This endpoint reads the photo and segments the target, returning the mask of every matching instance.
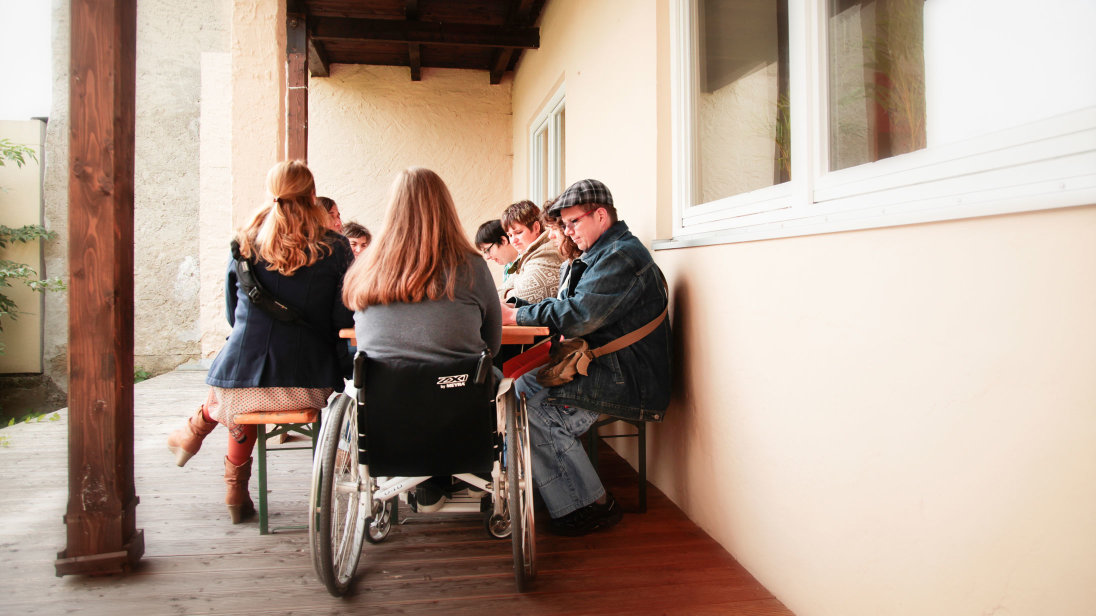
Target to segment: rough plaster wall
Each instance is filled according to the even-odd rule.
[[[47,243],[44,249],[45,275],[62,275],[67,281],[68,225],[67,195],[68,187],[68,117],[70,36],[70,3],[66,0],[54,0],[51,21],[53,90],[51,111],[47,127],[44,178],[44,225],[59,234],[57,240]],[[67,391],[68,374],[67,369],[68,314],[66,293],[52,293],[45,296],[43,359],[43,371],[62,389]]]
[[[231,55],[226,52],[202,54],[200,182],[199,258],[202,265],[200,269],[200,320],[202,324],[201,358],[212,358],[222,346],[230,330],[225,315],[224,286],[228,246],[232,236],[231,181]]]
[[[229,7],[219,0],[178,3],[165,0],[142,0],[138,8],[137,43],[135,203],[135,365],[158,373],[199,355],[198,292],[198,147],[200,55],[203,51],[227,51]],[[67,274],[67,192],[70,4],[63,0],[53,1],[53,105],[47,130],[47,156],[45,174],[46,226],[61,233],[61,239],[46,248],[46,271]],[[46,304],[45,368],[50,377],[67,390],[67,296],[52,293]]]
[[[449,69],[424,69],[422,81],[412,82],[405,67],[333,65],[330,78],[311,78],[309,96],[309,163],[316,176],[318,193],[336,199],[344,221],[355,220],[380,233],[389,188],[396,173],[409,166],[425,166],[437,172],[449,186],[469,240],[481,222],[498,217],[511,202],[511,81],[507,77],[500,85],[491,85],[486,72]]]
[[[155,372],[170,369],[190,359],[196,359],[200,353],[198,232],[199,202],[199,130],[202,51],[228,51],[228,5],[220,0],[180,3],[169,0],[142,0],[138,8],[135,202],[135,365]]]
[[[266,200],[265,177],[271,166],[285,157],[285,27],[285,0],[272,0],[257,2],[250,0],[234,0],[232,4],[231,61],[232,80],[231,85],[231,201],[234,227],[244,224],[254,210]]]

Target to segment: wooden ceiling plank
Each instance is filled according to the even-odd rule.
[[[515,25],[530,25],[529,22],[530,13],[535,0],[514,0],[511,4],[511,9],[507,20],[508,24]]]
[[[447,23],[318,17],[310,20],[312,38],[319,40],[347,40],[392,42],[499,47],[523,49],[539,47],[539,28],[526,27]]]

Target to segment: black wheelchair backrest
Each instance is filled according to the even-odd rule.
[[[375,361],[360,353],[355,358],[355,383],[359,389],[359,428],[363,428],[359,442],[362,458],[374,476],[418,476],[490,471],[495,458],[496,430],[493,401],[495,386],[489,352],[480,355],[429,363],[396,359]]]

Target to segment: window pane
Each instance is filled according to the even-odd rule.
[[[829,23],[830,169],[837,170],[925,148],[925,110],[923,24],[924,0],[830,0]]]
[[[700,40],[696,131],[699,204],[788,181],[790,177],[787,0],[699,0],[698,17]]]
[[[538,194],[534,195],[534,202],[543,203],[546,199],[549,191],[548,160],[549,160],[547,130],[544,128],[537,132],[535,137],[536,141],[536,147],[537,159],[534,167],[536,171],[537,179],[535,185],[538,189]]]

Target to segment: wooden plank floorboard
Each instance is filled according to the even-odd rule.
[[[59,420],[16,425],[3,430],[8,445],[0,450],[0,614],[216,614],[223,615],[434,614],[483,616],[487,614],[669,614],[751,616],[785,616],[791,613],[653,486],[648,486],[649,512],[625,515],[618,527],[586,537],[567,538],[548,535],[546,513],[538,510],[537,577],[526,594],[516,593],[510,541],[488,538],[480,516],[473,514],[417,515],[394,528],[386,542],[364,547],[355,585],[347,598],[330,597],[313,571],[307,533],[298,529],[261,537],[254,522],[230,525],[223,503],[223,461],[227,436],[218,429],[185,468],[176,467],[163,441],[205,398],[204,372],[175,371],[135,386],[135,482],[139,498],[136,526],[144,531],[145,555],[130,575],[55,578],[53,564],[66,539],[62,518],[67,502],[67,412],[58,413]],[[306,522],[311,455],[309,451],[282,451],[270,457],[269,499],[272,525]],[[636,503],[636,473],[609,448],[603,446],[600,473],[626,511]]]

